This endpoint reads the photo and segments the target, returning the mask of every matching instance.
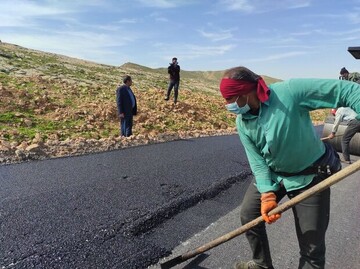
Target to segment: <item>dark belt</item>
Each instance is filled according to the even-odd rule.
[[[286,177],[296,176],[301,175],[322,174],[327,173],[327,174],[331,174],[329,167],[330,166],[310,166],[305,169],[299,172],[294,173],[282,172],[277,172],[273,171],[277,174]]]

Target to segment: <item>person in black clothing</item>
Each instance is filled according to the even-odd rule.
[[[180,78],[180,67],[178,64],[177,59],[175,56],[172,60],[172,62],[168,68],[169,79],[170,79],[166,97],[165,98],[166,101],[169,100],[172,89],[174,88],[174,102],[176,105],[178,97],[178,93]]]
[[[132,135],[133,116],[137,114],[137,105],[136,98],[130,87],[132,84],[132,78],[128,75],[124,77],[123,82],[124,84],[118,87],[116,91],[116,100],[120,122],[120,128],[121,136],[128,137]]]

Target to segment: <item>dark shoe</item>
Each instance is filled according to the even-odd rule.
[[[251,261],[246,262],[242,261],[239,261],[234,264],[234,269],[263,269],[263,267],[258,266],[255,262],[251,260]]]
[[[165,97],[164,101],[165,100],[168,101],[169,99],[169,97]]]
[[[347,164],[351,164],[352,163],[351,160],[345,160],[344,157],[341,156],[340,159],[340,161]]]

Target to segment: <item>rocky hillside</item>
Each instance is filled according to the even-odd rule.
[[[0,163],[4,163],[60,156],[73,155],[115,149],[135,145],[153,143],[183,138],[230,133],[234,132],[234,117],[225,111],[223,101],[218,92],[218,85],[223,71],[199,72],[182,71],[179,98],[179,102],[175,105],[170,101],[164,101],[168,78],[165,68],[154,69],[130,63],[118,67],[100,64],[55,54],[37,51],[6,43],[0,43]],[[133,77],[133,89],[138,101],[138,115],[134,120],[133,136],[129,138],[119,138],[119,125],[115,100],[115,90],[125,73]],[[276,80],[265,76],[268,83]]]

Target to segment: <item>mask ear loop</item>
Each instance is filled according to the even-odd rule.
[[[248,105],[249,95],[247,95],[247,96],[246,104],[244,105]],[[240,96],[239,96],[236,101],[237,103],[237,101]]]

